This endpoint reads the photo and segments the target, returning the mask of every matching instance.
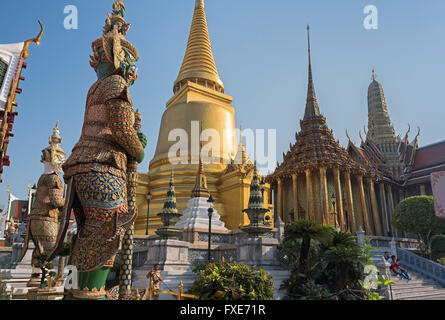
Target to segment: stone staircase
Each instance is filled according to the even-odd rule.
[[[445,286],[432,278],[429,277],[406,266],[407,261],[402,257],[401,260],[401,265],[407,270],[411,280],[402,279],[397,275],[395,275],[388,271],[389,279],[397,283],[392,285],[391,284],[392,298],[394,300],[445,300]],[[375,255],[372,259],[381,271],[389,268],[384,266],[382,257],[384,252],[386,251],[397,256],[394,251],[394,248],[386,247],[377,247],[375,251],[371,252]]]
[[[410,269],[406,268],[412,280],[400,279],[400,276],[391,275],[390,279],[396,282],[396,284],[391,285],[393,300],[445,300],[445,287],[440,284],[434,280],[427,277]]]

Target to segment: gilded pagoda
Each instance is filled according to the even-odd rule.
[[[214,153],[215,149],[203,151],[212,162],[205,163],[208,191],[215,200],[215,208],[221,215],[221,219],[231,231],[249,224],[249,218],[241,211],[248,205],[250,184],[253,176],[253,162],[247,157],[242,140],[236,141],[235,108],[231,105],[233,98],[225,93],[225,87],[219,75],[213,56],[203,0],[196,0],[191,28],[185,55],[178,76],[173,85],[173,96],[167,103],[161,122],[157,145],[154,157],[150,162],[148,174],[140,173],[138,183],[138,196],[137,201],[139,213],[135,228],[138,235],[144,233],[147,223],[147,195],[150,191],[151,198],[149,209],[149,231],[152,235],[162,224],[156,214],[162,210],[171,172],[174,170],[178,211],[182,212],[186,209],[190,196],[190,190],[194,188],[199,165],[200,143],[204,142],[203,149],[206,149],[206,142],[201,136],[206,129],[214,129],[219,135],[222,152]],[[171,147],[178,141],[169,141],[169,134],[178,129],[187,134],[188,155],[184,157],[179,156],[171,162]],[[268,204],[269,185],[264,185],[266,201]],[[201,137],[199,141],[193,138],[197,135]]]

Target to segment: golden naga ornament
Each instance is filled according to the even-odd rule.
[[[38,20],[38,22],[40,26],[41,29],[37,37],[25,41],[23,49],[23,59],[27,59],[29,56],[29,45],[34,42],[37,46],[39,45],[44,31],[44,28],[40,20]]]

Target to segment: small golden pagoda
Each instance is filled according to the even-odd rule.
[[[250,184],[253,174],[253,164],[246,155],[242,141],[236,142],[235,108],[231,105],[233,98],[225,93],[224,85],[220,78],[213,56],[205,13],[204,0],[196,0],[194,13],[187,48],[181,68],[173,87],[173,96],[167,103],[161,122],[157,145],[154,157],[150,163],[148,174],[139,173],[137,201],[139,213],[135,226],[136,234],[144,234],[147,221],[147,195],[149,191],[152,197],[149,210],[149,233],[153,234],[162,224],[156,214],[162,210],[164,199],[169,183],[170,171],[174,170],[178,211],[182,213],[185,209],[195,183],[199,165],[200,143],[203,142],[203,153],[211,158],[211,163],[205,163],[208,191],[215,200],[215,208],[228,229],[235,230],[250,223],[246,214],[241,211],[248,205]],[[185,133],[188,140],[188,157],[177,156],[178,164],[173,164],[169,155],[172,146],[176,144],[177,140],[171,141],[168,136],[177,129]],[[192,138],[207,129],[213,129],[219,134],[221,151],[217,154],[207,148],[205,141],[198,141]],[[265,203],[269,203],[269,185],[264,185]],[[239,153],[241,161],[234,161]]]
[[[308,83],[308,89],[305,113],[300,123],[301,131],[296,134],[296,141],[284,156],[283,163],[279,164],[274,173],[265,178],[271,185],[275,194],[275,217],[279,216],[286,224],[297,219],[308,219],[317,221],[321,223],[339,226],[343,232],[347,230],[354,233],[361,227],[369,234],[381,235],[381,220],[375,195],[374,184],[379,178],[376,170],[369,166],[359,163],[352,159],[345,149],[335,139],[332,132],[326,124],[326,119],[320,112],[316,96],[312,75],[309,26],[308,27],[308,54],[309,58]]]

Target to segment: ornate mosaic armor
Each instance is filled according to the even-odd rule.
[[[71,155],[63,167],[65,173],[64,178],[67,182],[73,175],[94,171],[112,175],[125,179],[127,170],[127,155],[137,158],[144,151],[134,127],[134,111],[128,89],[128,82],[119,74],[113,74],[99,80],[90,88],[87,99],[84,122],[80,139],[74,148]]]

